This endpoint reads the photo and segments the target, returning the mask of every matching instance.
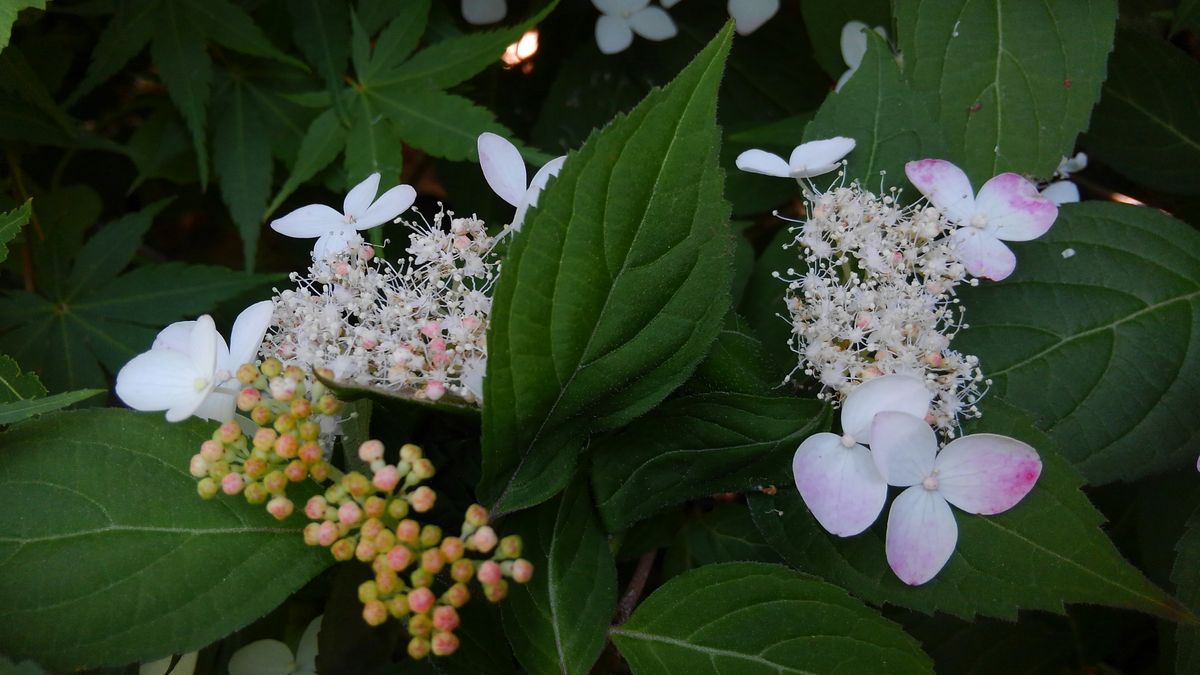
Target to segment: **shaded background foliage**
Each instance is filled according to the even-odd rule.
[[[551,489],[504,507],[528,508],[508,520],[538,558],[539,578],[499,612],[476,607],[459,656],[422,664],[395,661],[400,636],[358,624],[352,589],[362,570],[321,570],[318,560],[204,631],[162,626],[108,652],[59,653],[42,664],[61,670],[161,656],[161,648],[204,648],[200,672],[221,672],[232,651],[261,636],[295,641],[312,616],[343,617],[322,631],[322,672],[699,672],[741,672],[759,626],[783,623],[813,635],[849,631],[847,615],[871,625],[860,668],[878,656],[900,672],[1196,672],[1200,665],[1199,492],[1190,467],[1200,447],[1197,330],[1200,245],[1191,224],[1200,221],[1200,2],[960,2],[785,0],[777,17],[732,45],[716,104],[721,146],[687,157],[724,167],[726,208],[714,194],[701,209],[715,226],[731,214],[732,312],[705,325],[714,341],[657,394],[638,402],[636,422],[620,415],[562,443],[572,452]],[[439,204],[502,224],[509,210],[483,183],[473,139],[488,129],[518,139],[529,162],[637,134],[638,114],[592,134],[679,74],[718,32],[727,17],[723,1],[688,0],[671,9],[680,35],[604,57],[591,39],[596,12],[589,2],[510,1],[505,27],[480,30],[462,22],[457,3],[438,0],[91,0],[52,2],[0,0],[0,29],[15,21],[0,57],[0,212],[27,209],[0,223],[0,382],[0,425],[59,406],[103,406],[112,374],[168,323],[209,311],[226,324],[243,305],[270,294],[307,255],[309,243],[276,236],[264,223],[300,204],[337,203],[345,189],[373,171],[416,187],[426,214]],[[827,409],[775,386],[792,367],[773,270],[787,267],[776,207],[798,214],[794,185],[732,171],[735,155],[750,146],[785,152],[798,142],[837,133],[860,139],[848,171],[867,182],[883,171],[895,185],[905,160],[931,154],[962,163],[976,184],[1008,169],[1045,178],[1077,142],[1093,162],[1076,180],[1088,201],[1142,202],[1169,214],[1099,203],[1067,207],[1048,239],[1020,247],[1021,269],[1011,282],[967,293],[974,326],[960,344],[997,372],[987,426],[1034,442],[1053,469],[1023,510],[995,519],[1008,538],[964,522],[962,548],[938,581],[914,592],[892,579],[882,562],[881,529],[844,542],[817,530],[788,487],[787,461],[798,439],[831,423]],[[516,480],[485,439],[480,463],[479,425],[376,401],[361,403],[357,437],[421,438],[442,471],[437,487],[448,504],[470,504],[473,484]],[[32,447],[57,443],[65,417],[44,417],[4,433],[0,458],[0,540],[19,537],[29,522],[11,516],[41,497],[16,488]],[[58,635],[33,648],[19,643],[22,611],[57,626],[53,611],[14,604],[39,578],[8,574],[2,584],[0,649],[19,657],[56,652]],[[836,36],[851,18],[888,28],[889,41],[872,37],[863,65],[839,95],[829,91],[844,69]],[[163,440],[140,417],[120,412],[121,453]],[[501,66],[498,54],[536,23],[540,49],[524,64]],[[742,611],[754,620],[731,628],[743,641],[694,634]],[[701,100],[717,80],[681,77],[671,97]],[[832,664],[779,647],[770,658],[822,672]],[[734,596],[696,605],[695,597],[716,584],[732,584]],[[531,229],[544,232],[559,197],[551,190]],[[1088,269],[1062,267],[1067,246],[1092,261]],[[392,256],[404,249],[403,231],[384,229]],[[72,480],[105,490],[104,476],[81,475]],[[64,413],[86,430],[95,411]],[[203,437],[196,425],[169,433]]]

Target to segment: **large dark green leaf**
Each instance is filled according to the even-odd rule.
[[[221,194],[242,237],[244,266],[248,270],[253,270],[264,210],[270,193],[273,163],[266,123],[257,100],[245,86],[236,81],[228,84],[218,99],[215,126],[213,160],[214,170],[220,182]]]
[[[636,675],[700,675],[707,674],[746,675],[792,673],[932,673],[932,664],[916,642],[899,628],[833,585],[782,567],[765,563],[743,562],[704,566],[668,582],[641,604],[628,622],[611,630],[612,639]]]
[[[652,92],[629,116],[620,117],[569,157],[558,179],[552,182],[513,243],[496,288],[491,321],[483,423],[483,470],[479,496],[501,512],[531,506],[553,496],[565,483],[587,434],[624,425],[659,402],[692,372],[716,336],[728,307],[732,246],[727,227],[728,208],[721,196],[721,172],[717,165],[719,132],[714,119],[717,91],[732,32],[729,26],[666,88]]]
[[[0,50],[4,49],[8,44],[12,26],[15,22],[20,11],[27,8],[45,9],[45,0],[6,0],[0,4]]]
[[[1133,31],[1123,31],[1118,35],[1116,49],[1109,65],[1109,78],[1104,82],[1102,98],[1083,142],[1089,153],[1130,179],[1159,190],[1191,195],[1200,194],[1200,114],[1200,66],[1195,59],[1160,38]]]
[[[1017,272],[1002,284],[985,284],[961,293],[971,328],[960,335],[955,348],[980,357],[982,369],[995,382],[991,390],[1036,415],[1062,452],[1093,484],[1133,479],[1160,471],[1192,465],[1200,449],[1200,416],[1195,415],[1200,397],[1200,236],[1192,228],[1153,209],[1098,202],[1088,202],[1062,207],[1056,224],[1044,238],[1017,246]]]
[[[461,96],[436,89],[413,89],[410,85],[394,84],[368,87],[365,96],[369,102],[391,121],[396,131],[404,141],[436,156],[455,161],[477,158],[477,139],[482,132],[489,131],[512,139],[513,134],[497,121],[492,112]],[[544,164],[550,157],[526,150],[523,154],[529,160]]]
[[[604,646],[607,631],[617,600],[617,573],[607,539],[601,527],[585,480],[580,477],[558,498],[515,516],[504,524],[505,531],[521,535],[525,546],[523,556],[535,564],[534,578],[528,584],[510,585],[510,593],[503,607],[505,631],[517,657],[530,673],[587,674]]]
[[[268,612],[332,561],[326,550],[305,546],[301,535],[302,515],[282,523],[240,499],[200,500],[187,467],[189,458],[211,433],[211,425],[197,421],[171,426],[158,415],[143,415],[124,410],[102,409],[52,415],[21,425],[0,436],[0,632],[0,650],[15,658],[31,658],[58,671],[147,660],[200,648]]]
[[[151,54],[171,98],[182,114],[190,130],[202,186],[206,186],[208,177],[207,111],[213,72],[212,62],[207,52],[203,34],[197,24],[191,21],[182,4],[173,2],[164,2],[154,18],[154,29],[151,44]]]
[[[368,81],[377,79],[383,74],[395,68],[408,58],[417,46],[426,26],[431,0],[410,0],[400,4],[399,12],[381,32],[375,42],[367,68],[361,72],[357,73],[360,79]]]
[[[15,238],[22,228],[30,219],[32,212],[31,202],[27,199],[22,205],[6,213],[0,214],[0,262],[4,261],[8,255],[7,244]]]
[[[1012,510],[995,516],[977,516],[955,511],[959,542],[949,562],[933,580],[919,587],[906,586],[887,567],[884,544],[886,513],[867,533],[844,539],[827,534],[806,509],[797,491],[788,486],[774,496],[752,495],[751,506],[756,524],[771,544],[792,566],[819,575],[874,604],[891,604],[929,613],[937,611],[966,618],[982,615],[1014,619],[1018,609],[1039,609],[1063,613],[1065,603],[1090,603],[1135,609],[1175,620],[1190,617],[1190,613],[1125,560],[1099,528],[1104,519],[1081,492],[1079,475],[1054,451],[1052,441],[1034,427],[1026,415],[990,396],[983,417],[973,430],[999,433],[1028,442],[1040,452],[1045,467],[1034,490]]]
[[[1179,598],[1183,603],[1194,610],[1200,610],[1200,509],[1193,512],[1187,523],[1185,531],[1176,546],[1177,556],[1171,578]],[[1176,627],[1176,673],[1196,672],[1200,667],[1200,627],[1193,625],[1181,625]]]
[[[769,545],[755,527],[747,506],[741,503],[720,503],[712,510],[685,523],[665,551],[661,571],[664,578],[669,578],[708,564],[738,561],[782,562],[781,558]]]
[[[947,138],[949,158],[964,169],[976,185],[1004,170],[1048,176],[1074,147],[1076,135],[1087,128],[1090,111],[1099,97],[1108,54],[1112,47],[1117,11],[1115,0],[1084,2],[1073,0],[1022,0],[921,2],[917,0],[898,0],[894,3],[899,43],[907,74],[917,92],[928,99]]]

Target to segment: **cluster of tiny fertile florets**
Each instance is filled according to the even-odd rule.
[[[900,207],[894,193],[878,196],[856,183],[837,185],[822,193],[806,190],[807,218],[790,229],[796,236],[785,248],[797,248],[805,267],[775,274],[789,285],[786,298],[793,330],[791,345],[799,358],[798,370],[820,382],[820,397],[838,405],[860,382],[883,375],[904,374],[922,377],[935,395],[928,421],[947,436],[955,435],[960,417],[975,417],[983,379],[976,357],[950,349],[950,341],[963,325],[962,310],[953,291],[968,276],[947,236],[955,227],[934,207],[927,205]]]
[[[475,217],[457,218],[443,210],[429,222],[405,222],[411,231],[406,259],[394,265],[376,257],[373,248],[361,243],[312,263],[307,275],[292,274],[297,289],[277,294],[272,326],[262,346],[262,354],[302,368],[328,367],[339,381],[381,387],[402,396],[435,401],[447,396],[478,405],[482,397],[482,380],[486,365],[486,334],[491,306],[490,290],[499,270],[499,259],[493,251],[495,240],[487,234],[484,223]]]
[[[286,519],[295,509],[286,492],[289,484],[303,481],[310,477],[318,481],[324,480],[330,472],[321,436],[330,437],[328,427],[335,424],[341,403],[318,382],[309,383],[303,372],[295,367],[284,368],[277,359],[268,359],[259,366],[244,364],[237,370],[237,377],[243,386],[237,397],[237,405],[259,428],[248,438],[235,420],[223,423],[192,458],[189,467],[191,474],[200,479],[196,488],[202,498],[211,499],[221,492],[230,495],[242,494],[250,504],[266,504],[266,510],[279,520]]]
[[[507,577],[521,584],[531,579],[533,564],[521,558],[522,542],[516,535],[498,539],[482,506],[472,505],[468,510],[459,536],[446,536],[437,525],[422,524],[410,515],[426,513],[435,506],[436,494],[430,487],[419,484],[433,476],[434,468],[418,446],[409,444],[401,447],[396,465],[384,462],[384,445],[373,439],[360,445],[359,458],[370,466],[372,478],[358,472],[347,473],[321,495],[311,497],[303,510],[312,521],[303,532],[308,545],[328,547],[336,560],[356,559],[371,565],[376,577],[361,584],[358,590],[365,622],[376,627],[391,618],[405,621],[410,640],[407,653],[418,660],[431,652],[441,657],[455,652],[460,642],[454,633],[460,622],[458,610],[472,598],[469,583],[477,579],[488,602],[499,602],[507,595]],[[487,559],[471,558],[468,554],[485,555]],[[439,595],[433,590],[436,585],[445,589]]]

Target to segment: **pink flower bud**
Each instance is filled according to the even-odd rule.
[[[325,521],[320,524],[318,535],[318,543],[323,546],[331,546],[338,540],[339,532],[338,528],[333,522]]]
[[[390,492],[395,489],[401,478],[399,471],[394,465],[386,465],[374,474],[372,484],[379,490],[385,492]]]
[[[242,388],[237,397],[236,402],[237,408],[243,412],[247,412],[255,408],[260,403],[260,392],[256,389],[252,387]]]
[[[355,549],[355,557],[362,562],[369,562],[375,558],[377,552],[372,543],[365,540],[360,540]]]
[[[345,261],[339,261],[334,263],[331,268],[335,276],[340,277],[345,277],[349,275],[350,271],[350,266]]]
[[[395,571],[402,571],[412,563],[413,555],[412,551],[405,546],[397,545],[387,552],[386,559],[388,566]]]
[[[428,349],[434,352],[444,352],[447,347],[445,340],[441,338],[437,338],[429,341]]]
[[[479,318],[473,315],[469,315],[462,318],[461,323],[464,328],[469,331],[473,331],[480,327],[481,323]]]
[[[478,504],[472,504],[468,509],[465,516],[465,522],[470,525],[477,528],[486,525],[489,519],[488,511],[482,506]]]
[[[420,331],[425,337],[430,338],[437,337],[441,332],[441,327],[439,323],[435,321],[428,321],[421,327]]]
[[[357,252],[360,259],[364,261],[369,261],[374,257],[375,253],[374,247],[370,245],[364,245],[359,247]]]
[[[305,505],[304,511],[307,517],[313,520],[321,520],[328,505],[327,500],[322,496],[316,495],[309,498]]]
[[[378,600],[374,600],[365,604],[362,613],[363,618],[366,623],[371,626],[378,626],[384,623],[387,619],[389,615],[388,611],[384,603]]]
[[[494,561],[489,560],[481,564],[478,569],[477,576],[481,584],[488,585],[495,584],[502,580],[503,576],[501,566]]]
[[[467,559],[459,559],[452,564],[450,573],[452,578],[458,582],[465,583],[470,581],[474,577],[475,571],[474,561]]]
[[[274,429],[267,427],[260,427],[255,432],[252,442],[253,448],[265,450],[271,449],[274,445],[278,436]]]
[[[434,547],[439,545],[442,538],[442,532],[441,528],[435,525],[426,525],[421,528],[419,539],[420,544],[425,547]]]
[[[362,519],[362,512],[359,506],[355,501],[343,503],[338,510],[338,521],[349,526],[357,524]]]
[[[242,475],[237,473],[230,473],[221,478],[221,488],[224,493],[228,495],[235,495],[241,492],[244,486],[244,480]]]
[[[341,404],[339,400],[332,394],[324,394],[317,402],[317,409],[321,414],[328,415],[334,415],[340,410]]]
[[[465,236],[458,236],[453,239],[453,244],[455,248],[462,249],[466,249],[471,245],[471,241],[469,237]]]
[[[267,462],[260,458],[252,457],[244,462],[244,472],[249,478],[256,479],[264,475],[268,467]]]
[[[287,478],[282,471],[274,470],[269,473],[263,480],[263,484],[270,493],[275,494],[280,494],[285,491],[288,482]]]
[[[419,513],[425,513],[432,509],[436,500],[436,493],[430,488],[426,486],[421,486],[411,493],[409,497],[409,501],[412,506],[413,510]]]
[[[428,613],[432,608],[436,599],[429,588],[417,588],[408,594],[408,602],[411,611],[415,613]]]
[[[284,470],[284,474],[290,482],[299,482],[304,480],[308,475],[308,469],[300,460],[294,460],[288,464]]]
[[[387,595],[394,593],[399,588],[400,582],[397,573],[384,565],[376,574],[376,583],[380,593]]]
[[[311,442],[307,442],[300,446],[296,451],[296,455],[301,462],[311,465],[319,462],[323,459],[324,453],[322,448],[318,444]]]
[[[367,517],[376,518],[380,518],[384,515],[386,508],[386,501],[378,496],[371,496],[366,499],[363,506],[364,513]]]
[[[441,657],[449,656],[455,653],[459,647],[460,643],[458,638],[452,632],[436,632],[431,639],[431,648],[434,655]]]
[[[419,480],[425,480],[432,477],[436,472],[431,462],[425,458],[419,458],[412,462],[411,473]]]
[[[508,586],[506,581],[502,579],[494,584],[487,584],[483,586],[485,598],[490,602],[497,603],[504,599],[507,595]]]
[[[387,512],[390,517],[397,520],[405,518],[409,512],[409,506],[407,502],[404,498],[397,497],[388,502]]]
[[[534,567],[530,561],[523,559],[518,559],[512,564],[511,575],[513,580],[518,583],[526,583],[532,578]]]
[[[200,478],[207,476],[209,469],[208,461],[200,454],[196,454],[191,459],[189,463],[189,472],[193,477]]]
[[[342,561],[347,561],[353,558],[355,550],[354,543],[348,539],[340,539],[331,544],[330,551],[335,560]]]
[[[384,601],[388,608],[389,613],[395,618],[401,618],[408,614],[409,610],[406,595],[400,594]]]
[[[309,471],[310,477],[315,481],[319,483],[324,482],[329,477],[330,465],[323,461],[316,461],[310,466]]]
[[[423,551],[421,558],[421,565],[423,569],[433,574],[439,573],[445,565],[445,560],[439,549],[433,548]]]
[[[277,377],[271,379],[269,383],[269,390],[273,398],[282,401],[288,401],[294,397],[296,392],[296,384],[293,380],[283,377]]]
[[[483,553],[488,553],[497,545],[497,537],[493,529],[489,526],[484,525],[476,531],[471,540],[474,548]]]
[[[258,482],[250,482],[244,487],[243,494],[248,503],[257,505],[266,502],[270,494],[262,483]]]
[[[383,443],[378,440],[372,439],[364,442],[359,446],[358,455],[362,461],[369,463],[383,459],[385,449]]]
[[[274,414],[266,405],[259,405],[252,410],[250,417],[258,426],[264,426],[272,423],[274,419]]]
[[[360,340],[360,344],[363,349],[370,350],[375,349],[379,344],[378,339],[372,336],[365,336]]]
[[[216,433],[219,441],[227,445],[233,443],[237,440],[242,437],[242,433],[238,424],[234,421],[229,421],[223,423],[218,429]]]
[[[460,618],[455,608],[448,606],[440,606],[435,609],[433,613],[433,624],[436,629],[440,631],[452,631],[460,625]]]
[[[427,398],[432,401],[436,401],[443,397],[446,391],[445,386],[442,382],[435,380],[431,380],[425,384],[424,392]]]
[[[304,419],[310,416],[312,412],[312,404],[307,398],[296,398],[292,400],[290,407],[291,414],[297,419]]]
[[[248,385],[252,383],[258,378],[259,374],[258,368],[253,363],[246,363],[240,365],[237,369],[235,375],[238,380],[241,384]]]
[[[278,520],[284,520],[292,514],[294,507],[293,501],[283,496],[277,496],[269,501],[267,505],[268,512]]]
[[[500,558],[513,559],[520,557],[522,550],[522,541],[520,537],[515,535],[509,535],[500,540],[498,552]]]
[[[442,601],[455,608],[460,608],[470,601],[470,593],[469,589],[465,583],[460,582],[453,585],[443,594]]]
[[[464,556],[465,547],[461,539],[457,537],[445,537],[440,544],[440,549],[447,562],[454,563]]]
[[[312,442],[318,439],[321,432],[320,424],[311,420],[306,420],[298,426],[298,430],[301,440]]]
[[[223,447],[217,442],[213,440],[207,440],[201,444],[200,456],[209,462],[214,462],[219,460],[223,457],[224,451]]]
[[[350,472],[343,477],[342,484],[349,493],[356,497],[365,497],[371,490],[371,485],[369,480],[362,474],[358,472]]]
[[[294,416],[286,412],[279,415],[275,420],[272,427],[281,434],[285,434],[296,428],[296,420]]]
[[[260,367],[262,374],[269,378],[277,377],[282,371],[283,367],[281,362],[273,357],[264,360]]]
[[[197,485],[197,492],[201,498],[206,500],[211,499],[218,493],[219,487],[216,481],[211,478],[202,478]]]
[[[408,644],[407,649],[408,655],[414,660],[418,661],[427,657],[431,650],[431,646],[429,641],[421,637],[413,637]]]
[[[306,525],[303,531],[303,537],[306,545],[315,546],[319,544],[319,538],[320,524],[314,522]]]

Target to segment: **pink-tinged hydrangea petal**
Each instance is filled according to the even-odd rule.
[[[954,440],[944,448],[938,456],[935,465],[941,493],[948,502],[969,513],[988,515],[1004,512],[1015,505],[1029,493],[1040,476],[1042,463],[1035,449],[1021,441],[995,434],[974,434]]]
[[[231,372],[244,363],[249,363],[255,360],[265,334],[270,325],[275,304],[268,299],[251,305],[242,311],[235,320],[230,334],[229,357],[225,366]]]
[[[1066,180],[1061,180],[1052,183],[1041,191],[1041,195],[1059,205],[1070,203],[1076,203],[1080,201],[1080,193],[1078,188],[1072,181]]]
[[[1005,279],[1015,270],[1016,258],[1012,251],[997,238],[979,229],[971,227],[963,227],[954,231],[951,236],[955,244],[959,257],[967,271],[973,276],[998,281]]]
[[[887,487],[871,459],[869,451],[859,444],[848,448],[842,445],[840,437],[830,433],[819,433],[805,440],[796,451],[793,460],[793,471],[796,485],[806,505],[820,524],[830,533],[844,537],[856,535],[868,528],[878,517],[886,500]]]
[[[493,191],[505,201],[515,207],[519,206],[527,190],[527,174],[524,161],[516,147],[506,139],[494,133],[484,132],[477,138],[477,147],[480,164],[486,181]]]
[[[292,652],[284,643],[276,640],[258,640],[242,647],[231,656],[227,667],[230,675],[291,675],[295,669],[295,664]]]
[[[992,178],[983,185],[976,198],[976,214],[984,216],[986,220],[986,229],[1000,239],[1010,241],[1026,241],[1038,238],[1050,229],[1057,216],[1058,207],[1052,200],[1039,193],[1035,184],[1016,173],[1002,173]]]
[[[883,411],[874,416],[871,434],[871,455],[883,478],[891,485],[906,487],[919,484],[933,473],[938,446],[934,431],[925,420],[906,413]]]
[[[901,412],[924,419],[934,395],[919,378],[907,375],[889,375],[866,381],[851,391],[844,402],[841,414],[843,433],[850,435],[858,442],[868,445],[872,444],[871,424],[876,414],[885,411]]]
[[[388,190],[370,205],[368,209],[358,217],[355,223],[355,229],[360,230],[369,229],[393,220],[411,207],[416,198],[416,191],[409,185],[398,185]]]
[[[271,222],[270,227],[277,232],[286,236],[298,238],[311,238],[318,237],[330,231],[338,229],[344,225],[344,217],[334,209],[325,205],[315,204],[299,208],[282,217]]]
[[[743,152],[737,157],[735,163],[738,169],[748,172],[777,177],[790,177],[790,168],[788,162],[781,157],[772,153],[757,149],[752,149]]]
[[[779,11],[780,5],[779,0],[729,0],[727,6],[728,12],[735,21],[737,32],[741,35],[748,35],[752,33],[773,17]]]
[[[507,12],[507,5],[506,0],[462,0],[461,8],[464,19],[472,25],[485,25],[495,23],[503,19]]]
[[[856,144],[854,139],[839,136],[828,139],[817,140],[804,143],[796,147],[791,154],[789,160],[790,176],[797,178],[818,176],[834,170],[842,159],[853,150]]]
[[[974,193],[967,176],[959,167],[945,160],[937,159],[927,159],[909,162],[905,166],[905,172],[910,181],[932,204],[943,212],[952,223],[967,224],[976,210]]]
[[[372,174],[349,191],[344,199],[343,212],[346,216],[356,219],[360,219],[373,202],[378,191],[381,175],[377,172]]]
[[[605,54],[613,54],[621,52],[629,47],[633,39],[633,31],[627,22],[618,17],[605,14],[598,18],[595,28],[595,37],[600,51]]]
[[[653,6],[647,6],[632,14],[629,18],[629,25],[635,33],[646,39],[656,41],[666,40],[675,37],[677,33],[677,28],[674,22],[666,11],[659,7]]]
[[[953,514],[946,500],[935,490],[927,490],[918,484],[903,491],[893,502],[888,519],[885,547],[889,566],[904,583],[914,586],[924,584],[935,576],[945,565],[953,553],[957,540],[957,525]]]
[[[840,48],[843,60],[851,70],[857,69],[861,64],[867,50],[868,42],[866,32],[870,27],[860,21],[853,20],[848,22],[843,26],[840,36]]]
[[[195,383],[198,374],[187,354],[167,349],[155,349],[136,356],[122,367],[116,378],[115,392],[124,403],[135,410],[146,411],[162,411],[177,407],[198,406],[204,397],[196,392]]]

